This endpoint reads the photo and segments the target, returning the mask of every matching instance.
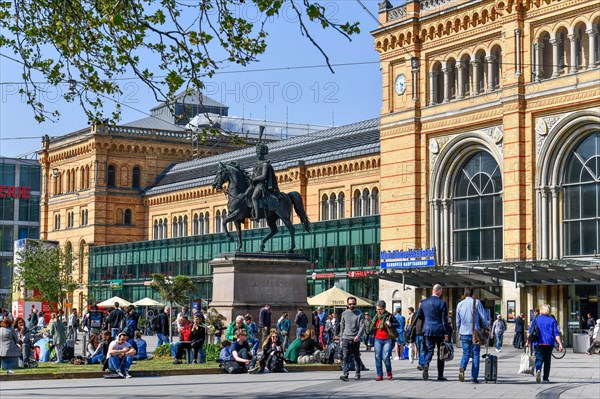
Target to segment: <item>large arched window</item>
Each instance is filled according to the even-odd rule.
[[[107,186],[110,187],[115,187],[116,185],[116,169],[114,165],[110,165],[108,166],[107,175]]]
[[[372,189],[371,197],[372,207],[372,214],[374,215],[378,215],[379,213],[379,195],[378,188],[376,187]]]
[[[469,158],[459,171],[455,181],[453,202],[454,219],[453,228],[455,253],[454,260],[458,262],[498,259],[502,258],[503,237],[502,232],[502,220],[503,210],[501,193],[502,189],[501,173],[498,164],[490,154],[482,151]]]
[[[336,195],[335,193],[332,193],[329,199],[329,216],[331,220],[334,220],[338,218],[337,200]]]
[[[321,220],[326,221],[324,220],[329,220],[329,205],[328,198],[327,194],[323,194],[321,200]]]
[[[221,210],[217,210],[215,214],[214,223],[214,232],[216,233],[220,233],[222,230]]]
[[[132,223],[132,213],[131,209],[124,209],[122,219],[122,224],[127,225],[131,225]]]
[[[153,230],[153,239],[159,239],[159,225],[157,220],[154,221]]]
[[[345,196],[344,192],[340,192],[338,195],[338,201],[339,209],[338,213],[340,218],[345,218]]]
[[[371,215],[371,201],[369,189],[365,188],[362,193],[362,207],[363,213],[362,211],[363,216],[367,216]]]
[[[132,188],[135,189],[140,189],[141,181],[141,169],[137,166],[133,168],[132,179]]]
[[[600,132],[595,132],[584,139],[574,150],[567,161],[564,182],[564,221],[565,255],[592,255],[600,252],[599,236],[600,226]]]
[[[354,191],[353,198],[353,216],[355,217],[359,217],[362,215],[361,208],[362,210],[361,203],[361,193],[358,189]]]
[[[194,214],[192,223],[193,229],[192,234],[195,235],[199,235],[201,230],[200,226],[201,222],[201,219],[199,219],[198,214]]]
[[[210,234],[210,228],[209,230],[210,224],[210,217],[208,211],[204,213],[204,217],[202,227],[200,230],[201,232],[201,234]]]

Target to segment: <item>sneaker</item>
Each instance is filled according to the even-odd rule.
[[[288,370],[285,368],[283,368],[283,372],[286,373],[288,373]]]
[[[550,382],[550,381],[546,379],[547,380],[543,380],[542,383],[545,384],[549,384]]]
[[[447,378],[443,376],[438,376],[437,379],[437,381],[447,381]]]
[[[193,359],[192,362],[192,364],[197,364],[197,359]]]
[[[125,378],[125,376],[121,370],[117,370],[116,373],[120,378]]]
[[[349,381],[348,375],[343,375],[339,377],[341,381]]]
[[[7,370],[7,375],[11,375],[15,373],[14,372],[13,370]]]
[[[359,380],[361,379],[361,375],[360,373],[356,373],[355,376],[355,380]]]
[[[497,348],[496,347],[496,352],[500,352],[501,351]]]
[[[470,382],[473,384],[479,384],[479,381],[476,379],[474,379]]]
[[[465,372],[464,368],[460,367],[462,368],[459,368],[459,373],[458,378],[460,382],[464,382],[464,370]]]
[[[428,370],[429,366],[427,365],[423,367],[423,371],[422,376],[423,380],[426,381],[428,380]]]
[[[537,370],[536,375],[536,382],[539,383],[541,382],[541,370]]]
[[[423,366],[419,364],[417,367],[417,370],[422,371],[423,370]]]
[[[393,358],[395,359],[393,360],[397,360],[396,361],[401,359],[397,356]]]
[[[383,377],[381,376],[377,376],[376,380],[374,381],[382,381],[383,379]]]
[[[270,373],[270,370],[267,368],[266,367],[263,371],[263,373]]]
[[[132,377],[129,373],[127,369],[124,373],[124,377],[127,379],[132,378]]]
[[[256,373],[260,370],[260,366],[256,366],[255,364],[255,366],[248,370],[249,375],[250,374],[254,374]]]
[[[387,374],[387,378],[388,380],[392,380],[393,378],[393,376],[391,372],[388,372]]]
[[[501,353],[503,351],[500,349],[498,349],[498,352]]]
[[[173,364],[177,365],[178,364],[182,364],[182,361],[178,359],[174,360]]]

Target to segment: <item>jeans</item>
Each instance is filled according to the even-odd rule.
[[[424,355],[423,360],[424,362],[423,367],[428,366],[432,360],[434,351],[437,347],[439,354],[439,348],[444,341],[444,336],[424,336]],[[443,377],[444,367],[444,361],[439,359],[439,355],[438,354],[437,365],[438,373],[438,377]]]
[[[108,369],[114,372],[120,371],[124,373],[128,371],[133,361],[133,356],[126,355],[120,358],[116,355],[111,355],[108,360]]]
[[[375,363],[376,367],[376,371],[378,376],[383,376],[382,363],[382,359],[385,366],[387,373],[392,373],[391,359],[390,359],[393,346],[393,342],[389,339],[385,340],[377,339],[377,337],[374,341]]]
[[[496,333],[496,337],[495,335],[496,341],[496,349],[500,349],[502,348],[503,340],[503,333]]]
[[[58,363],[62,363],[63,360],[62,355],[64,344],[59,344],[61,345],[56,344],[58,345],[55,345],[55,350],[57,359],[56,362]]]
[[[417,335],[415,339],[415,343],[416,349],[418,353],[418,364],[422,366],[424,365],[424,353],[423,340],[423,336],[419,335]]]
[[[163,344],[169,344],[169,340],[168,336],[166,336],[160,333],[157,333],[158,341],[157,346],[159,346]]]
[[[112,338],[116,338],[120,330],[118,329],[120,328],[111,328],[111,336]]]
[[[246,349],[241,349],[238,353],[237,351],[238,357],[252,361],[250,363],[247,367],[250,369],[254,367],[256,363],[257,357],[255,356],[251,356]],[[241,363],[239,364],[246,367],[245,363]]]
[[[522,332],[516,332],[513,341],[513,346],[517,349],[522,349],[524,344],[524,333]]]
[[[460,363],[460,367],[466,370],[470,357],[474,358],[473,359],[471,374],[473,380],[477,380],[478,378],[480,363],[480,349],[481,349],[479,345],[473,345],[472,340],[472,335],[461,335],[461,338],[463,353]]]
[[[341,338],[341,342],[342,346],[342,365],[343,375],[347,376],[349,372],[349,363],[350,351],[353,353],[355,365],[356,374],[360,374],[362,366],[362,362],[360,358],[360,341],[354,342],[354,340]]]
[[[549,379],[550,369],[551,367],[552,351],[554,347],[551,345],[537,345],[535,348],[535,353],[536,359],[535,363],[536,371],[541,370],[543,364],[543,380],[546,381]]]

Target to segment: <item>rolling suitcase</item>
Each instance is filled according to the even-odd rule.
[[[498,359],[496,355],[490,354],[488,352],[488,348],[486,345],[486,354],[481,357],[485,359],[485,373],[484,377],[486,383],[491,382],[496,383],[497,379]]]

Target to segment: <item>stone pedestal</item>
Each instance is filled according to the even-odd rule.
[[[209,263],[213,269],[213,297],[210,307],[214,307],[230,321],[234,320],[237,315],[251,314],[258,325],[258,314],[260,309],[268,303],[271,307],[271,327],[276,328],[277,321],[284,311],[288,312],[290,318],[292,337],[295,337],[295,329],[294,320],[298,307],[302,307],[310,320],[310,308],[307,302],[307,278],[306,272],[310,262],[298,255],[289,254],[232,252],[220,254]]]

